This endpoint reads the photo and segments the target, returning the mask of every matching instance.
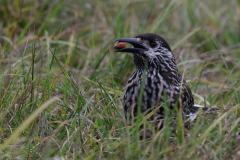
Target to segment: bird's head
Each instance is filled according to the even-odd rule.
[[[150,64],[154,66],[154,67],[162,65],[165,63],[173,63],[171,62],[172,60],[175,65],[175,60],[170,47],[166,41],[160,36],[156,34],[152,33],[144,33],[146,34],[141,34],[137,36],[134,38],[121,38],[114,40],[116,41],[129,43],[133,45],[133,48],[123,48],[115,50],[117,52],[127,52],[132,53],[133,60],[136,66],[139,67],[144,66],[146,59],[148,59]]]

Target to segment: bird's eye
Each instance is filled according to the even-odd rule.
[[[150,42],[150,46],[153,48],[155,48],[157,45],[157,43],[155,42]]]

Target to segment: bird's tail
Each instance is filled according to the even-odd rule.
[[[221,111],[221,110],[217,108],[213,108],[212,106],[212,108],[203,106],[204,105],[194,104],[193,106],[194,110],[199,111],[201,107],[202,109],[202,110],[204,113],[209,112]]]
[[[193,121],[198,116],[199,112],[199,111],[202,107],[202,114],[210,113],[215,112],[220,112],[221,110],[217,108],[213,108],[202,106],[204,105],[194,104],[191,109],[191,111],[189,115],[188,114],[190,121]]]

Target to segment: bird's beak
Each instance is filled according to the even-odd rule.
[[[116,39],[113,41],[126,42],[131,44],[135,47],[133,48],[124,48],[115,50],[115,52],[123,52],[136,53],[140,53],[144,50],[146,49],[141,43],[139,39],[137,38],[118,38],[120,39]]]

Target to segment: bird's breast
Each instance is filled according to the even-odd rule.
[[[159,73],[155,71],[151,71],[146,73],[146,77],[144,78],[142,73],[134,73],[127,83],[127,87],[125,88],[124,99],[124,103],[125,111],[129,113],[129,109],[136,109],[139,103],[141,103],[141,111],[143,112],[155,106],[160,105],[164,103],[164,92],[166,92],[166,95],[169,102],[170,106],[174,106],[175,104],[175,97],[179,95],[179,87],[176,87],[172,85],[169,85]],[[142,83],[143,79],[146,82]]]

